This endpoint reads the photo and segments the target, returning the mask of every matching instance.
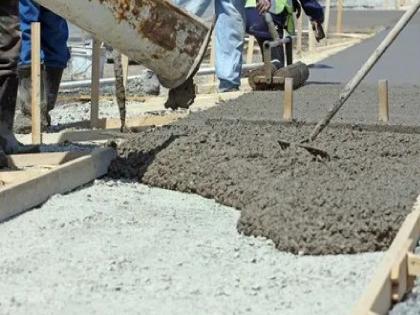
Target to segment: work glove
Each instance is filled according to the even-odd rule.
[[[271,0],[258,0],[257,3],[257,7],[256,7],[260,14],[263,14],[269,11],[271,7]]]
[[[325,33],[323,29],[322,23],[318,21],[311,21],[313,31],[314,31],[315,38],[317,41],[318,42],[325,38]]]
[[[292,1],[294,12],[296,12],[296,18],[299,19],[301,15],[302,9],[300,2],[298,0],[294,0]]]

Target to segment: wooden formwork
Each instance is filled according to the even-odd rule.
[[[394,304],[400,302],[404,297],[412,288],[416,277],[420,276],[420,256],[413,253],[418,244],[420,237],[420,197],[419,195],[413,211],[408,215],[395,238],[391,246],[384,256],[374,275],[373,279],[370,283],[364,294],[354,309],[352,315],[378,315],[387,314]]]
[[[75,143],[80,142],[93,142],[116,138],[125,136],[119,133],[121,122],[119,118],[98,118],[95,122],[97,129],[90,129],[91,122],[87,120],[73,123],[69,127],[78,129],[66,129],[60,132],[52,133],[42,133],[42,144],[59,144],[71,142]],[[146,111],[138,113],[138,116],[130,117],[126,118],[126,126],[135,130],[148,127],[168,125],[188,116],[190,111],[185,110],[181,111],[169,111],[164,108],[164,104],[166,100],[164,97],[153,97],[148,99],[146,103],[141,107]],[[210,108],[219,104],[241,96],[243,92],[237,91],[218,94],[214,94],[198,95],[194,104],[191,109],[192,111],[197,110],[201,110]],[[25,144],[32,144],[32,139],[31,135],[21,135],[18,140]]]
[[[39,205],[48,200],[52,195],[66,193],[93,180],[106,174],[111,161],[113,160],[116,154],[114,150],[110,148],[98,148],[91,152],[87,152],[39,153],[35,154],[13,155],[8,156],[8,167],[0,170],[0,222],[4,221],[10,218]]]

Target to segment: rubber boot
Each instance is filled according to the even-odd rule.
[[[19,151],[19,143],[12,132],[13,128],[13,124],[15,112],[16,102],[16,96],[18,81],[15,75],[11,76],[7,76],[0,78],[0,150],[7,154],[15,153]]]
[[[54,109],[56,103],[60,85],[64,69],[62,68],[54,68],[46,66],[45,69],[44,76],[43,80],[45,89],[47,109],[45,113],[45,118],[47,122],[47,126],[50,127],[51,125],[51,117],[49,112]]]
[[[18,71],[19,83],[17,99],[17,109],[15,121],[15,132],[22,134],[30,133],[32,128],[32,122],[31,115],[32,111],[31,107],[32,93],[31,66],[29,65],[18,66]],[[47,108],[45,91],[44,84],[45,71],[43,69],[41,72],[41,126],[44,131],[48,127],[48,122],[46,118]]]
[[[16,101],[18,85],[18,78],[14,75],[0,78],[0,157],[1,163],[0,168],[6,166],[3,165],[5,160],[4,157],[5,154],[25,153],[36,153],[40,151],[39,146],[24,146],[17,140],[13,132],[16,105]]]

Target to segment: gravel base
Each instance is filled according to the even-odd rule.
[[[93,185],[64,196],[55,196],[40,208],[24,214],[0,225],[0,314],[7,314],[258,314],[348,314],[382,255],[378,253],[349,256],[326,256],[322,257],[296,256],[276,251],[271,242],[261,238],[248,238],[237,233],[235,227],[240,212],[201,197],[151,188],[139,184],[108,181],[98,181]]]
[[[51,112],[52,124],[53,126],[69,124],[82,121],[90,120],[90,111],[91,105],[90,101],[85,103],[70,103],[63,105],[59,106],[52,111]],[[112,101],[101,101],[99,105],[99,118],[119,118],[120,116],[118,106]],[[127,102],[127,107],[136,106],[141,106],[145,103],[135,102]],[[138,114],[127,111],[127,117],[139,116]]]

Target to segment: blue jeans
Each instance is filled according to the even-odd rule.
[[[242,65],[242,55],[245,31],[245,15],[244,0],[214,0],[215,12],[217,19],[215,28],[216,40],[216,74],[220,82],[219,87],[219,91],[224,91],[239,88],[240,84]],[[213,0],[172,0],[175,4],[198,16],[202,16],[213,4]]]
[[[41,60],[47,67],[60,68],[65,68],[70,58],[69,50],[67,46],[67,42],[69,34],[67,22],[62,18],[54,13],[30,0],[19,0],[20,27],[22,34],[22,46],[20,56],[20,65],[29,65],[31,62],[31,22],[41,22]]]

